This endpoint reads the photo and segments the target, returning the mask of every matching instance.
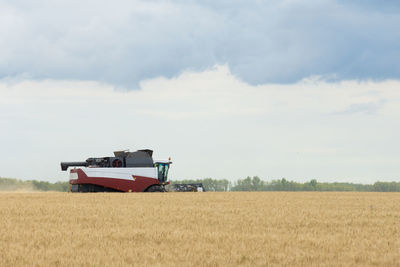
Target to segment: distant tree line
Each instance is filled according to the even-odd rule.
[[[69,187],[69,182],[57,182],[53,183],[44,181],[30,180],[25,181],[17,179],[11,178],[1,178],[0,176],[0,191],[13,191],[17,190],[36,191],[59,191],[64,192],[68,191]]]
[[[284,178],[270,181],[263,181],[257,176],[240,179],[233,183],[228,180],[224,179],[219,180],[210,178],[193,180],[172,181],[172,184],[177,183],[202,183],[206,191],[348,191],[371,192],[400,192],[400,182],[376,182],[372,184],[341,183],[337,182],[329,183],[321,183],[314,179],[310,180],[309,182],[301,183],[293,181],[289,181]]]
[[[270,181],[263,181],[257,176],[240,179],[233,183],[226,179],[214,179],[210,178],[190,180],[171,181],[171,184],[188,183],[202,183],[206,191],[348,191],[371,192],[400,192],[400,182],[376,182],[372,184],[338,183],[340,182],[326,183],[321,183],[314,179],[304,183],[289,181],[284,178]],[[57,182],[53,183],[44,181],[30,180],[25,181],[12,178],[0,178],[0,191],[30,190],[39,191],[57,191],[64,192],[68,191],[70,186],[68,181],[62,182]]]

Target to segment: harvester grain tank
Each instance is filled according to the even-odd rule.
[[[152,157],[153,150],[145,149],[134,152],[124,151],[118,151],[114,152],[114,157],[109,157],[89,158],[85,161],[75,162],[61,162],[61,169],[66,172],[70,166],[75,168],[70,168],[70,183],[72,192],[161,192],[165,191],[164,186],[170,183],[167,180],[169,167],[172,162],[169,160],[160,160],[154,161]]]

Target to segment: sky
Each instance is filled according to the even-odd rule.
[[[396,1],[289,0],[283,1],[124,1],[50,1],[0,0],[0,177],[54,181],[68,180],[68,175],[60,170],[59,161],[79,161],[91,157],[111,156],[114,150],[151,148],[156,158],[173,158],[170,180],[208,178],[235,180],[256,175],[265,180],[284,178],[301,182],[310,180],[372,183],[376,181],[399,181],[400,145],[397,139],[400,132],[400,30],[400,4]]]

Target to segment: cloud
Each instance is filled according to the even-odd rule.
[[[375,114],[377,113],[379,109],[381,109],[386,101],[382,100],[378,100],[374,102],[364,103],[351,104],[347,109],[340,113],[346,114],[359,113],[371,114]]]
[[[305,1],[296,0],[260,2],[256,1],[237,2],[227,1],[130,1],[122,0],[112,1],[52,1],[40,0],[34,1],[0,1],[0,77],[9,80],[35,79],[70,80],[91,80],[110,84],[117,87],[138,88],[139,81],[160,77],[176,77],[186,71],[200,71],[208,69],[216,64],[229,66],[232,73],[241,80],[252,85],[268,83],[293,83],[311,76],[333,77],[335,81],[359,79],[363,80],[400,79],[400,54],[398,49],[400,16],[397,2],[393,1],[383,3],[375,1],[349,3],[345,1]]]
[[[397,141],[399,129],[400,100],[399,81],[357,81],[327,82],[316,79],[303,80],[293,84],[265,84],[256,86],[245,83],[233,75],[227,65],[217,66],[203,71],[189,71],[170,79],[160,77],[140,82],[142,90],[116,91],[110,85],[94,81],[28,80],[14,83],[0,82],[0,146],[3,150],[0,154],[0,175],[29,179],[66,180],[68,176],[59,170],[59,162],[84,160],[89,157],[111,155],[114,150],[149,148],[154,149],[156,158],[172,158],[171,178],[176,179],[209,177],[235,179],[257,174],[264,179],[275,179],[284,177],[301,181],[313,178],[323,181],[373,182],[379,179],[391,180],[397,177],[400,148]],[[351,107],[361,107],[380,102],[385,104],[372,111],[341,112]]]

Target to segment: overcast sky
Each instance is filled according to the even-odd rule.
[[[172,157],[171,179],[224,178],[233,180],[255,175],[267,180],[285,177],[290,180],[305,181],[314,178],[321,181],[373,182],[377,180],[400,180],[400,144],[398,140],[400,112],[400,4],[396,1],[287,0],[283,1],[96,1],[0,0],[0,176],[54,181],[69,179],[59,169],[59,161],[78,161],[94,156],[110,156],[114,150],[150,148],[155,150],[155,157],[162,158]]]

